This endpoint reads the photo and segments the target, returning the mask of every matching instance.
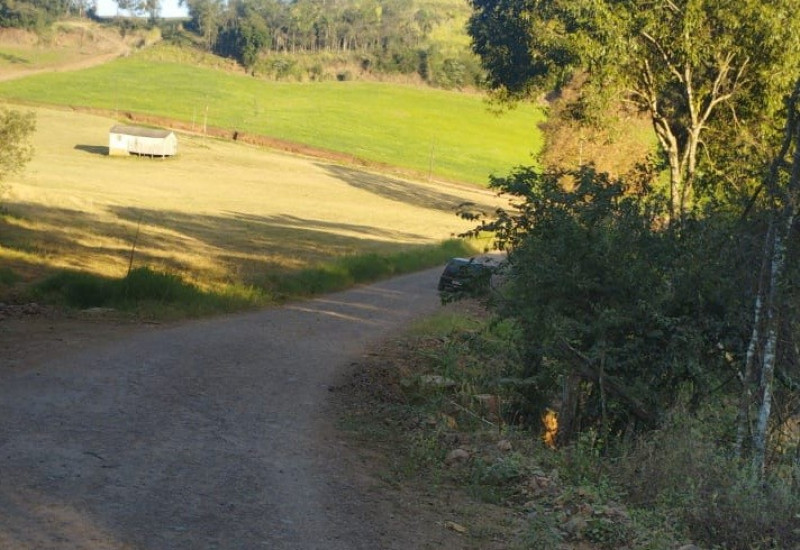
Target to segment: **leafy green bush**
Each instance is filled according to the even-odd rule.
[[[499,314],[517,320],[524,333],[518,377],[532,381],[520,393],[521,407],[530,403],[529,416],[539,417],[545,404],[563,396],[558,433],[563,443],[572,440],[580,430],[594,430],[603,446],[626,435],[656,427],[678,397],[677,388],[690,388],[696,404],[708,389],[730,378],[729,356],[743,357],[751,270],[744,239],[731,246],[731,226],[723,217],[687,221],[680,232],[663,230],[662,217],[666,205],[655,198],[648,203],[626,193],[625,184],[586,167],[576,172],[538,172],[527,167],[493,181],[492,185],[522,201],[520,207],[477,229],[496,231],[501,245],[510,247],[509,299],[500,305]],[[565,179],[574,184],[568,190]]]
[[[72,307],[83,308],[110,306],[114,300],[115,292],[115,285],[119,287],[119,282],[106,278],[83,272],[63,271],[46,279],[35,286],[33,294],[44,297],[51,297],[56,301]]]
[[[349,273],[353,281],[358,283],[376,280],[390,276],[394,273],[394,267],[391,259],[377,254],[368,254],[343,258],[339,264]]]

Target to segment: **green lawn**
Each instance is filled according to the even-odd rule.
[[[527,104],[500,116],[491,114],[482,96],[440,90],[371,82],[337,82],[303,83],[272,82],[216,70],[154,60],[150,57],[134,56],[78,72],[42,74],[0,84],[0,97],[36,103],[93,107],[122,114],[128,111],[177,119],[193,123],[199,131],[203,124],[269,136],[345,153],[364,160],[392,165],[450,180],[486,184],[489,174],[505,174],[512,166],[532,163],[532,154],[541,147],[541,135],[537,126],[543,116],[540,110]]]

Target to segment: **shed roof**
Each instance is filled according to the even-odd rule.
[[[164,138],[173,133],[172,131],[163,129],[148,128],[142,127],[122,125],[115,125],[110,129],[110,133],[121,134],[140,137],[159,138]]]

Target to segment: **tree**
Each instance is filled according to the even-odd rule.
[[[190,28],[202,36],[207,50],[211,51],[216,41],[224,11],[222,0],[181,0],[179,4],[184,5],[188,8],[189,17],[191,17]]]
[[[800,80],[798,80],[791,95],[787,101],[787,117],[783,142],[770,167],[765,183],[769,207],[768,227],[762,252],[761,272],[754,301],[753,326],[747,350],[736,445],[737,454],[742,455],[745,435],[749,432],[752,438],[753,468],[758,475],[763,475],[766,463],[766,451],[773,396],[773,386],[776,374],[782,303],[786,299],[788,250],[800,204]],[[750,428],[751,408],[755,405],[758,409],[754,425]]]
[[[576,113],[588,119],[610,100],[623,99],[648,115],[670,171],[670,217],[674,220],[691,209],[702,149],[707,141],[729,133],[718,130],[722,124],[742,125],[774,119],[773,115],[780,108],[779,99],[800,65],[800,36],[794,22],[800,21],[800,4],[793,0],[778,0],[766,3],[755,0],[671,0],[662,2],[610,0],[472,0],[473,13],[468,26],[475,50],[489,74],[489,85],[502,100],[515,100],[544,89],[561,86],[581,71],[588,75]],[[723,118],[720,113],[724,108],[732,115]]]
[[[72,10],[76,12],[79,17],[85,17],[90,14],[96,11],[96,0],[71,0],[70,4]]]
[[[30,139],[35,129],[35,115],[32,111],[25,113],[15,110],[0,108],[0,191],[8,177],[22,170],[32,156],[33,150]]]
[[[221,55],[235,58],[249,70],[255,65],[259,54],[269,43],[270,33],[263,16],[257,10],[257,5],[240,0],[229,7],[233,9],[223,27],[220,31],[215,46],[215,51]]]
[[[662,200],[642,201],[627,190],[631,182],[616,181],[585,166],[579,171],[555,172],[521,168],[502,178],[492,178],[491,186],[512,197],[514,208],[500,211],[497,218],[484,222],[473,234],[491,231],[508,251],[509,279],[496,313],[514,320],[521,333],[518,344],[523,362],[514,378],[525,382],[518,387],[527,413],[535,418],[548,406],[558,403],[559,441],[565,444],[582,430],[593,429],[604,444],[658,426],[667,411],[681,398],[696,406],[715,388],[727,388],[732,373],[728,355],[743,356],[741,327],[738,322],[746,308],[747,266],[731,243],[728,220],[691,220],[681,233],[660,230],[657,222],[667,205]],[[573,189],[565,190],[561,181],[566,175],[576,183]]]
[[[161,0],[143,0],[141,3],[141,10],[149,15],[151,22],[157,21],[159,15],[161,10]]]

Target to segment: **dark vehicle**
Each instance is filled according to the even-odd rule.
[[[491,265],[478,261],[473,258],[452,258],[446,265],[444,270],[439,280],[438,289],[441,292],[479,292],[488,290],[493,270]]]

